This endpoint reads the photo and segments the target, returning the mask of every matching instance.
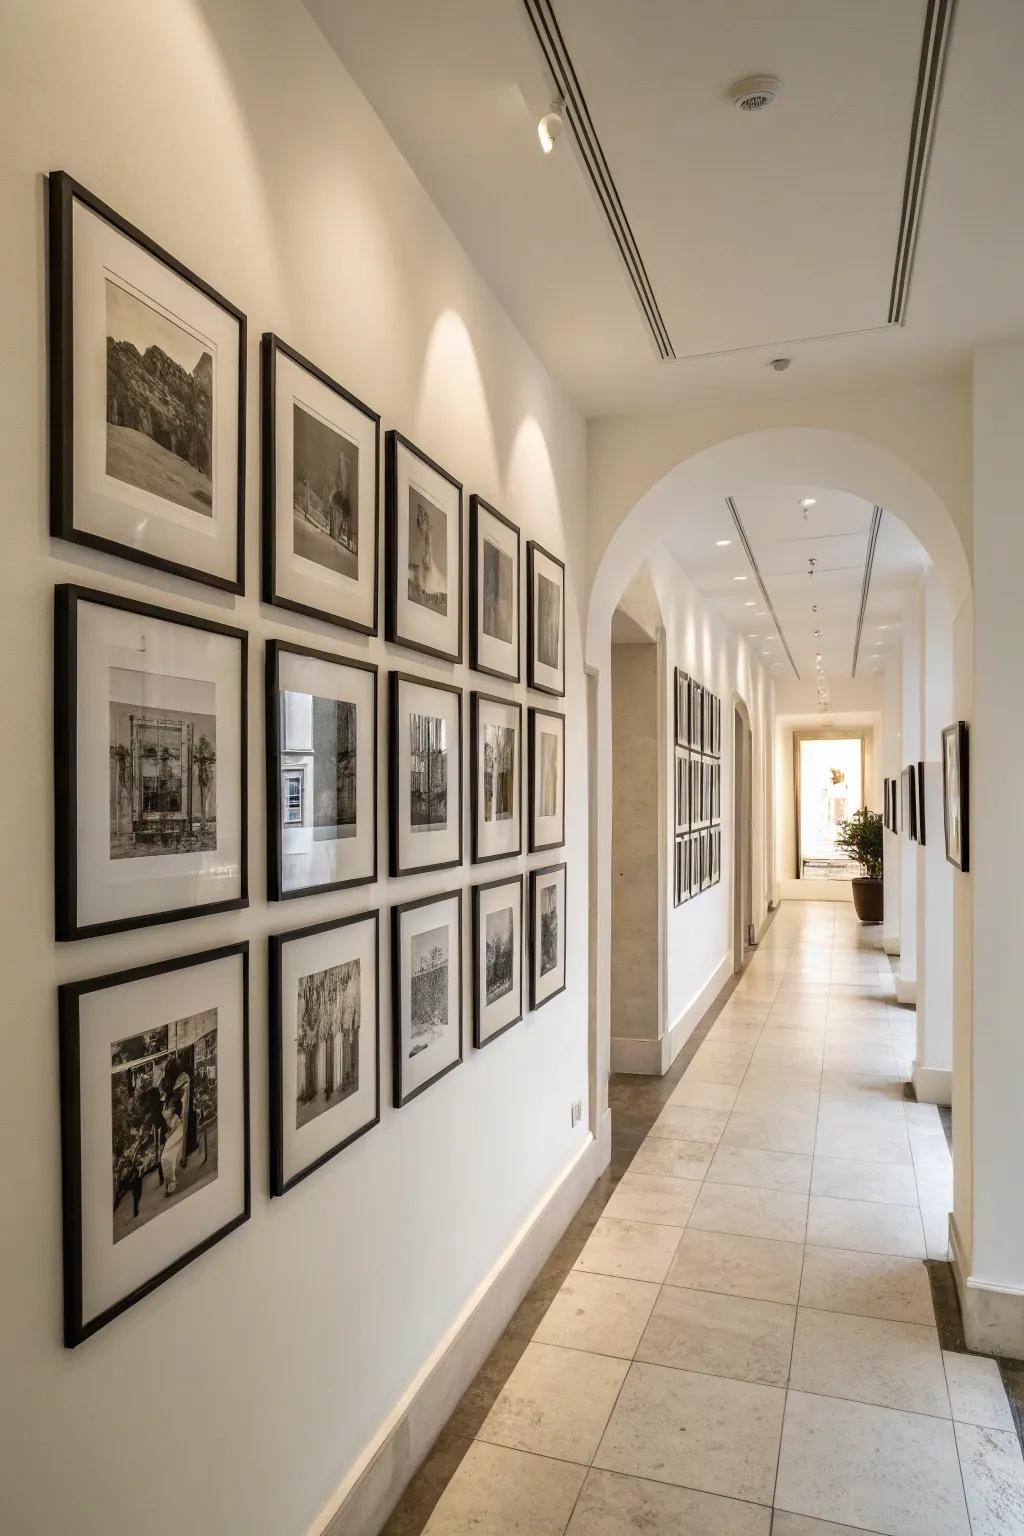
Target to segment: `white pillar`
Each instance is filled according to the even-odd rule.
[[[882,728],[883,776],[899,783],[901,744],[901,697],[902,663],[899,654],[887,658],[884,675]],[[884,910],[882,934],[884,951],[891,956],[900,954],[900,875],[901,855],[898,835],[887,829],[883,833],[883,882]]]
[[[925,842],[917,847],[918,912],[917,917],[917,1039],[912,1081],[919,1101],[947,1105],[951,1104],[953,1057],[953,869],[946,859],[942,813],[943,799],[941,749],[941,730],[952,722],[953,672],[952,609],[934,569],[928,572],[920,598],[920,650],[923,674],[919,705],[920,737],[918,761],[924,772]]]
[[[897,1001],[910,1006],[917,1002],[917,844],[910,839],[908,828],[903,824],[902,770],[912,764],[916,766],[919,757],[920,717],[919,697],[921,686],[920,593],[915,590],[905,598],[902,642],[901,721],[898,786],[900,805],[900,947],[897,986]]]
[[[1014,1357],[1024,1356],[1024,1214],[1020,1146],[1024,1075],[1024,1024],[1021,1000],[1024,922],[1020,872],[1024,864],[1024,818],[1019,807],[1021,764],[1024,760],[1024,710],[1021,706],[1021,659],[1024,654],[1024,609],[1020,594],[1020,573],[1024,566],[1024,338],[979,347],[974,358],[974,653],[973,712],[970,718],[970,874],[953,877],[973,889],[973,988],[968,1061],[957,1058],[955,1100],[972,1100],[966,1119],[968,1170],[957,1169],[953,1237],[955,1267],[969,1346]],[[962,1135],[958,1119],[954,1137],[956,1149]],[[957,890],[958,914],[964,904]]]

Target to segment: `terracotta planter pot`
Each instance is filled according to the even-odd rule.
[[[851,880],[853,899],[858,918],[864,923],[881,923],[883,919],[883,881],[879,878],[858,877]]]

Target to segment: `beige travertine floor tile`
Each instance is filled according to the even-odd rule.
[[[867,1532],[862,1529],[858,1530],[848,1526],[840,1526],[833,1523],[820,1521],[800,1515],[796,1515],[775,1509],[771,1536],[878,1536],[878,1533]]]
[[[913,1207],[811,1196],[806,1242],[816,1246],[830,1248],[846,1248],[867,1252],[897,1254],[913,1258],[924,1258],[926,1254],[924,1235],[919,1212]]]
[[[723,1110],[731,1110],[739,1089],[733,1085],[704,1082],[698,1080],[690,1081],[687,1073],[681,1079],[671,1095],[668,1102],[671,1106],[677,1106]]]
[[[973,1536],[1024,1536],[1024,1464],[1019,1440],[1016,1433],[956,1423],[955,1432]]]
[[[478,1432],[479,1440],[566,1461],[589,1463],[598,1445],[629,1366],[625,1360],[539,1343],[529,1343]]]
[[[534,1342],[543,1343],[632,1359],[658,1295],[658,1286],[652,1283],[574,1270],[566,1278],[534,1334]]]
[[[799,1194],[729,1185],[713,1185],[704,1183],[688,1222],[691,1230],[719,1231],[796,1243],[804,1242],[808,1199]]]
[[[723,1131],[722,1138],[727,1144],[763,1150],[810,1154],[815,1147],[815,1119],[808,1115],[784,1114],[774,1110],[751,1111],[734,1109]]]
[[[701,1188],[699,1181],[637,1173],[630,1170],[621,1179],[605,1209],[605,1216],[614,1218],[655,1223],[667,1226],[684,1227]]]
[[[666,1286],[662,1289],[637,1350],[636,1359],[717,1376],[783,1386],[787,1383],[796,1309],[792,1306],[728,1295]]]
[[[940,1417],[952,1417],[936,1328],[929,1326],[854,1316],[834,1311],[819,1311],[802,1304],[799,1310],[790,1381],[794,1389]]]
[[[1000,1430],[1015,1430],[1014,1421],[998,1366],[993,1359],[982,1356],[943,1351],[943,1359],[954,1419],[963,1423]]]
[[[763,1504],[771,1504],[785,1396],[782,1389],[641,1363],[631,1366],[594,1461],[595,1466]]]
[[[660,1283],[665,1277],[679,1241],[679,1228],[601,1217],[574,1265],[574,1269]]]
[[[763,1507],[650,1480],[592,1469],[588,1475],[565,1536],[760,1536],[770,1536],[771,1512]]]
[[[815,1156],[811,1188],[814,1195],[864,1200],[881,1203],[914,1205],[918,1204],[917,1187],[912,1168],[905,1165]]]
[[[720,1144],[706,1176],[709,1183],[728,1183],[768,1189],[777,1189],[806,1194],[810,1188],[812,1158],[808,1155],[768,1151]]]
[[[629,1166],[630,1172],[677,1177],[683,1179],[702,1179],[706,1173],[717,1146],[717,1142],[701,1142],[661,1137],[648,1137],[636,1152]]]
[[[803,1248],[801,1244],[717,1232],[688,1230],[683,1235],[666,1279],[666,1284],[776,1302],[795,1303],[799,1294]]]
[[[819,1118],[814,1146],[815,1157],[881,1162],[911,1167],[910,1145],[905,1128],[897,1122],[873,1117],[857,1119],[823,1113]]]
[[[650,1135],[697,1141],[717,1140],[721,1135],[729,1116],[729,1110],[686,1106],[678,1106],[669,1104],[661,1112],[651,1129]]]
[[[478,1442],[471,1446],[441,1496],[425,1528],[422,1536],[561,1536],[583,1483],[586,1468]]]
[[[933,1325],[935,1320],[927,1269],[918,1258],[808,1246],[805,1251],[800,1292],[801,1306],[905,1322]]]
[[[793,1391],[788,1394],[775,1500],[777,1508],[889,1536],[971,1536],[951,1421]]]

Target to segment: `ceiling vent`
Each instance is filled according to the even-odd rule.
[[[764,111],[773,104],[781,88],[781,82],[774,76],[754,76],[742,80],[733,86],[731,93],[733,105],[742,112],[753,113]]]

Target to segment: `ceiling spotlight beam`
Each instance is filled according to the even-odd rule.
[[[766,606],[796,679],[800,681],[800,674],[784,634],[771,598],[766,587],[748,537],[733,497],[727,495],[726,503],[741,543]]]
[[[864,623],[869,596],[877,544],[884,510],[875,504],[869,532],[853,653],[851,677],[856,677]]]
[[[622,260],[660,358],[666,361],[675,359],[676,354],[636,240],[593,122],[588,105],[550,0],[522,0],[559,98],[563,104],[561,114],[575,143],[581,165]]]

